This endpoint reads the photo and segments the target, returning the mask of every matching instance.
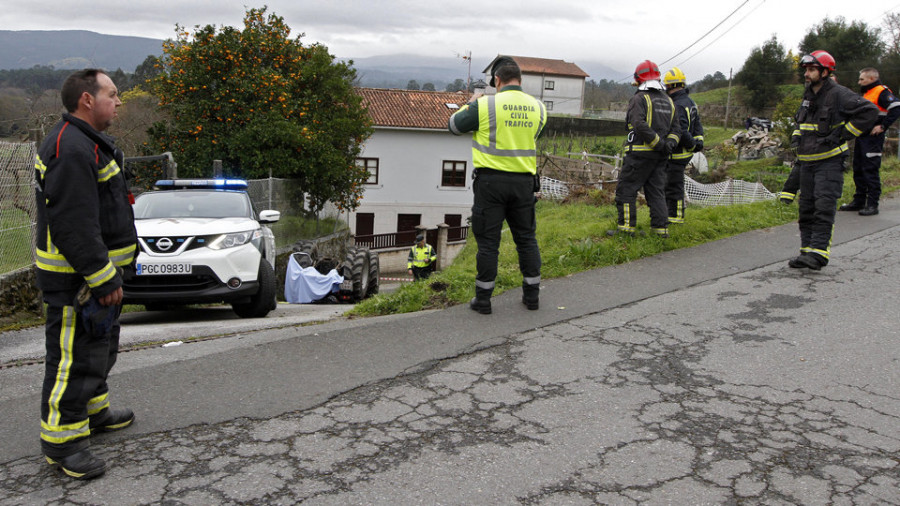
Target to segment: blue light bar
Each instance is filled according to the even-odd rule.
[[[241,190],[247,190],[248,184],[246,180],[238,179],[167,179],[156,181],[155,186],[161,189],[207,188],[214,189]]]

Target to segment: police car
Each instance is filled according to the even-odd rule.
[[[235,179],[170,179],[155,182],[156,190],[143,193],[135,199],[134,210],[139,247],[134,274],[127,275],[123,287],[126,304],[144,304],[148,310],[162,309],[177,305],[222,302],[229,303],[240,317],[263,317],[276,307],[275,250],[274,234],[265,224],[277,222],[280,218],[280,212],[272,210],[255,211],[248,194],[246,181]]]

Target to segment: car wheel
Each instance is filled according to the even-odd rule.
[[[380,267],[379,256],[377,252],[370,250],[366,250],[369,257],[369,270],[368,289],[366,293],[366,297],[374,295],[379,292],[379,285]]]
[[[264,258],[260,260],[260,265],[258,274],[259,290],[251,299],[250,303],[238,304],[239,303],[232,304],[233,309],[237,315],[243,318],[261,318],[266,316],[277,305],[275,289],[275,274],[271,265]]]

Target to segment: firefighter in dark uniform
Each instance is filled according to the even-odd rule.
[[[61,97],[67,112],[41,143],[35,163],[37,217],[35,252],[38,286],[47,305],[46,326],[46,356],[41,405],[41,449],[48,463],[59,467],[68,475],[77,479],[88,479],[103,475],[106,463],[91,453],[88,439],[91,433],[123,429],[133,423],[134,415],[130,409],[111,409],[106,377],[116,361],[119,339],[118,317],[121,311],[123,269],[131,269],[136,253],[137,236],[124,173],[122,153],[103,132],[111,123],[121,102],[115,85],[103,71],[89,69],[74,73],[62,84]]]
[[[791,170],[785,182],[781,191],[776,195],[783,204],[791,204],[795,199],[800,187],[800,165],[798,161],[795,161],[792,165]]]
[[[667,165],[666,172],[667,180],[665,190],[665,195],[668,212],[668,222],[676,224],[684,223],[684,193],[685,170],[695,152],[703,151],[704,133],[697,106],[690,97],[686,84],[686,76],[678,67],[674,67],[664,74],[663,81],[667,92],[675,104],[676,116],[681,134],[680,140],[674,152],[670,155]]]
[[[843,171],[849,141],[870,130],[877,120],[878,110],[872,103],[829,78],[835,69],[835,61],[829,53],[819,50],[801,58],[800,64],[805,70],[806,87],[800,107],[795,118],[797,126],[792,135],[791,145],[796,148],[800,167],[799,224],[801,243],[800,255],[789,261],[790,268],[805,268],[819,270],[829,262],[833,228],[837,205],[843,189]]]
[[[416,237],[416,243],[411,248],[408,257],[408,273],[414,277],[414,280],[427,279],[435,269],[436,254],[432,246],[426,243],[426,235],[420,231]]]
[[[523,277],[523,303],[530,311],[539,309],[539,299],[541,258],[536,238],[535,192],[539,190],[539,180],[536,174],[536,141],[546,121],[546,109],[541,101],[523,92],[521,86],[521,71],[513,58],[500,56],[496,59],[491,69],[490,85],[498,90],[497,94],[482,96],[464,106],[450,117],[448,127],[456,135],[473,131],[474,198],[471,221],[471,229],[477,241],[475,296],[470,302],[470,308],[482,314],[491,314],[491,296],[494,289],[503,221],[507,222],[517,249],[520,270]]]
[[[873,128],[856,139],[853,157],[853,177],[856,189],[852,201],[839,207],[841,211],[858,211],[858,215],[869,216],[878,214],[878,208],[881,191],[880,169],[885,139],[885,133],[900,115],[900,101],[893,94],[889,88],[880,82],[878,70],[872,68],[866,68],[860,71],[858,82],[861,87],[860,92],[864,98],[873,103],[879,110],[878,120]]]
[[[625,148],[625,157],[616,188],[615,198],[618,214],[617,229],[608,231],[609,235],[623,234],[633,236],[636,230],[636,200],[638,191],[643,189],[650,212],[652,232],[663,238],[668,237],[668,216],[664,191],[666,180],[666,166],[669,155],[674,152],[679,143],[681,135],[675,115],[675,106],[672,100],[665,92],[659,80],[661,76],[657,65],[646,59],[635,68],[634,77],[638,90],[629,102],[626,117],[628,129]]]

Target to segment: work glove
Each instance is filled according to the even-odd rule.
[[[80,314],[85,329],[90,336],[96,339],[109,339],[111,331],[116,323],[122,307],[118,305],[110,306],[104,306],[100,304],[98,298],[92,295],[90,289],[86,283],[78,291],[73,303],[75,312]]]
[[[677,140],[671,138],[667,138],[664,147],[664,151],[666,155],[670,155],[676,151],[678,144]]]
[[[699,152],[703,151],[704,147],[704,143],[703,140],[696,140],[694,144],[694,152]]]

